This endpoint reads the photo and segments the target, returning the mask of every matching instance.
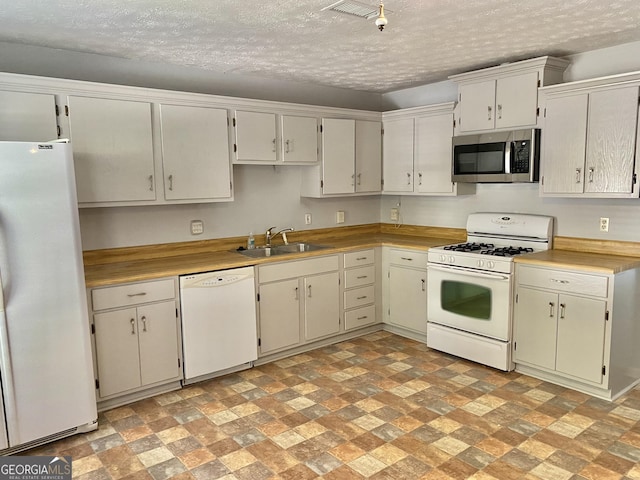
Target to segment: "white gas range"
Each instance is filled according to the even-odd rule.
[[[428,306],[427,343],[429,347],[500,369],[508,371],[513,369],[511,353],[514,257],[551,248],[552,242],[553,218],[548,216],[502,213],[474,213],[469,216],[467,222],[467,242],[431,248],[428,252]]]

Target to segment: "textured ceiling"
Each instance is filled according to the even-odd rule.
[[[389,24],[383,32],[377,30],[372,20],[321,10],[337,0],[275,0],[262,2],[247,0],[0,0],[0,41],[42,46],[133,59],[196,67],[217,72],[258,76],[375,92],[386,92],[445,79],[449,75],[487,66],[544,55],[562,56],[640,40],[640,0],[385,0]],[[360,0],[376,6],[377,0]]]

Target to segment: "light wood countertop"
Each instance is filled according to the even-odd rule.
[[[626,270],[640,267],[640,257],[623,256],[606,254],[553,249],[548,251],[538,252],[517,257],[513,260],[519,264],[523,264],[559,268],[563,268],[587,271],[596,273],[615,274]]]

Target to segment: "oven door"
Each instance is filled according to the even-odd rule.
[[[428,322],[435,323],[507,342],[511,335],[512,284],[510,275],[497,273],[479,271],[457,267],[429,264],[427,276],[428,294]]]

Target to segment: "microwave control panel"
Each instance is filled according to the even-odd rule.
[[[511,173],[529,173],[530,149],[530,140],[520,140],[518,141],[514,141],[512,145],[512,158]]]

